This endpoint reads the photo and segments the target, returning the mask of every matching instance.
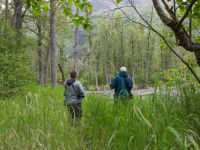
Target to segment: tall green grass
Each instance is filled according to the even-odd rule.
[[[55,89],[39,87],[34,87],[25,97],[16,97],[14,100],[0,101],[0,149],[46,149],[89,150],[104,150],[108,149],[117,150],[167,149],[178,149],[182,150],[187,149],[199,149],[200,139],[200,117],[200,94],[191,89],[181,91],[178,96],[168,94],[164,95],[157,94],[147,97],[136,97],[130,101],[122,103],[115,103],[107,97],[99,95],[91,95],[86,97],[83,102],[83,117],[80,126],[71,127],[69,121],[69,117],[67,109],[63,104],[63,88],[61,87]]]

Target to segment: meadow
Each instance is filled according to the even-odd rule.
[[[67,109],[63,104],[63,87],[51,88],[47,88],[36,86],[30,89],[25,96],[16,96],[9,100],[0,100],[0,149],[4,150],[21,149],[54,149],[77,150],[104,150],[108,149],[113,150],[149,150],[158,149],[167,150],[171,149],[173,150],[200,149],[200,102],[200,94],[197,90],[192,88],[182,89],[179,93],[174,95],[169,93],[164,95],[159,93],[149,96],[142,97],[138,96],[131,100],[121,103],[115,103],[110,98],[100,95],[89,95],[84,98],[83,103],[83,117],[80,125],[71,127],[69,121],[69,117]]]

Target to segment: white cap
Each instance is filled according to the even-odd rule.
[[[125,67],[121,67],[120,70],[120,72],[127,72],[127,68]]]

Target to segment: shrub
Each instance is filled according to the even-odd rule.
[[[0,97],[4,97],[3,98],[12,96],[18,93],[18,94],[24,91],[28,84],[29,85],[33,80],[33,76],[31,68],[29,67],[28,60],[24,54],[20,53],[14,52],[10,50],[5,47],[0,46],[0,51],[1,55],[0,60],[1,63],[0,68]]]

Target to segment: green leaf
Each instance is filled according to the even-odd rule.
[[[116,0],[117,4],[118,3],[122,2],[122,0]]]

